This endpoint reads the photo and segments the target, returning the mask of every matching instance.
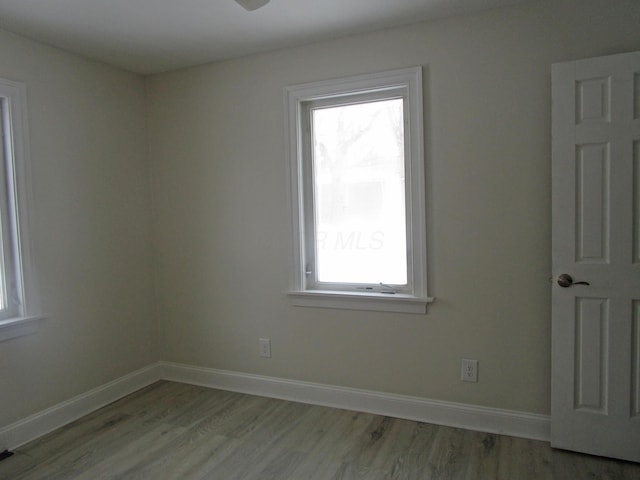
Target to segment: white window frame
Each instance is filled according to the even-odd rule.
[[[302,306],[413,313],[426,313],[427,304],[434,300],[427,295],[427,265],[423,129],[422,70],[421,66],[286,87],[287,130],[289,138],[289,152],[293,241],[294,254],[291,275],[291,285],[288,295],[293,305]],[[315,240],[312,226],[312,189],[309,185],[308,172],[311,167],[308,136],[305,132],[309,110],[316,105],[339,104],[347,99],[365,101],[378,98],[385,92],[389,92],[389,98],[403,98],[405,121],[405,178],[406,220],[407,224],[408,286],[403,289],[382,288],[371,291],[361,291],[357,285],[339,284],[327,284],[317,285],[308,279],[307,264],[314,259],[312,251]]]
[[[27,112],[26,91],[25,84],[0,78],[0,115],[2,115],[0,142],[3,153],[0,157],[0,197],[1,210],[6,213],[6,221],[1,221],[2,237],[0,252],[1,260],[4,264],[8,305],[6,309],[0,311],[0,341],[32,333],[37,329],[38,323],[43,317],[38,313],[37,297],[30,242],[28,209],[30,193],[30,163]]]

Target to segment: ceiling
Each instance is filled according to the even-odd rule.
[[[332,38],[381,29],[447,16],[462,15],[482,10],[523,2],[529,0],[271,0],[264,8],[251,12],[246,11],[232,0],[0,0],[0,27],[45,43],[140,74],[150,74]]]

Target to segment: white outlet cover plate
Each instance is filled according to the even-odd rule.
[[[461,380],[469,382],[478,382],[478,361],[471,359],[462,359],[461,366]]]
[[[271,357],[271,348],[270,339],[264,338],[260,338],[259,341],[260,356],[262,357],[269,358]]]

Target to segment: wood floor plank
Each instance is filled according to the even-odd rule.
[[[297,468],[288,478],[292,480],[304,478],[315,479],[340,478],[340,472],[346,468],[350,452],[355,448],[354,444],[365,429],[371,418],[368,414],[363,414],[349,411],[333,409],[327,409],[331,414],[322,428],[316,431],[314,438],[317,442],[308,451],[308,460]]]
[[[437,433],[426,467],[431,478],[435,478],[439,480],[460,479],[465,477],[467,464],[471,448],[471,443],[469,432],[458,428],[440,428]]]
[[[119,423],[125,422],[133,417],[124,413],[115,411],[117,412],[106,412],[99,414],[93,414],[82,418],[71,423],[24,446],[21,450],[35,459],[41,461],[46,461],[82,446],[87,442],[87,438],[98,436],[102,433],[110,431],[117,427]]]
[[[184,432],[183,428],[161,423],[132,441],[124,442],[122,446],[106,458],[88,468],[84,467],[81,469],[82,473],[76,477],[76,480],[93,480],[97,478],[105,479],[138,478],[138,471],[154,459],[158,457],[158,453],[168,444],[175,443]]]
[[[398,444],[396,448],[400,450],[400,454],[393,462],[393,464],[382,470],[382,478],[386,479],[401,480],[428,478],[429,471],[428,464],[430,453],[438,431],[440,427],[436,425],[413,422],[408,422],[411,426],[410,441],[407,447],[403,443]],[[402,419],[401,422],[407,422]]]
[[[240,478],[247,479],[254,478],[259,479],[272,477],[275,471],[279,471],[274,478],[281,478],[294,468],[304,456],[301,452],[286,447],[283,439],[287,438],[310,407],[306,405],[281,401],[283,402],[268,402],[274,404],[276,408],[263,411],[262,415],[256,418],[251,426],[235,433],[238,438],[246,438],[245,446],[254,445],[250,452],[249,462],[245,454],[250,450],[245,447],[235,455],[231,455],[211,472],[218,478]]]
[[[500,440],[499,436],[491,433],[473,432],[468,432],[471,442],[471,448],[468,457],[468,462],[465,480],[488,479],[498,479],[499,454],[498,445]]]
[[[154,427],[150,424],[146,424],[139,418],[127,416],[124,420],[106,429],[91,433],[84,438],[84,442],[71,449],[60,452],[52,453],[50,457],[40,460],[34,469],[19,477],[22,480],[29,480],[41,478],[53,478],[58,476],[64,478],[65,472],[76,471],[81,472],[97,464],[114,455],[129,443],[134,441]]]
[[[118,478],[137,478],[141,479],[168,478],[190,478],[198,472],[206,472],[211,465],[218,462],[239,447],[239,443],[232,442],[227,437],[217,436],[211,436],[195,438],[187,435],[166,443],[151,456],[148,461],[141,462],[121,473]]]
[[[511,437],[511,463],[509,473],[509,478],[528,480],[549,480],[553,479],[552,464],[552,452],[548,444],[538,441],[526,439]]]
[[[640,480],[640,465],[552,449],[544,442],[440,426],[364,413],[303,404],[162,381],[132,394],[16,450],[14,455],[0,462],[0,480],[69,480],[108,479],[197,480],[201,479],[246,480],[448,480]]]
[[[386,438],[372,462],[373,469],[379,472],[379,477],[396,479],[415,478],[424,470],[424,466],[428,457],[425,453],[429,451],[437,430],[436,426],[400,419],[393,419]]]
[[[23,452],[16,452],[13,456],[5,458],[0,464],[0,480],[11,480],[27,471],[31,470],[37,466],[37,463],[35,459]]]

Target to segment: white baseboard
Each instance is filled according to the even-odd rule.
[[[162,379],[208,387],[311,404],[364,412],[485,432],[501,434],[538,440],[549,441],[550,435],[550,416],[516,411],[434,400],[394,394],[342,387],[227,371],[165,362],[160,362]]]
[[[0,429],[0,451],[7,449],[13,449],[67,424],[104,406],[126,396],[159,380],[161,371],[160,364],[156,363],[136,371],[68,400],[9,425]]]
[[[165,362],[159,362],[141,369],[0,429],[0,450],[16,448],[159,380],[166,380],[298,402],[370,413],[473,430],[507,435],[538,440],[549,441],[550,433],[550,416],[449,402],[438,401],[415,397],[285,379]]]

